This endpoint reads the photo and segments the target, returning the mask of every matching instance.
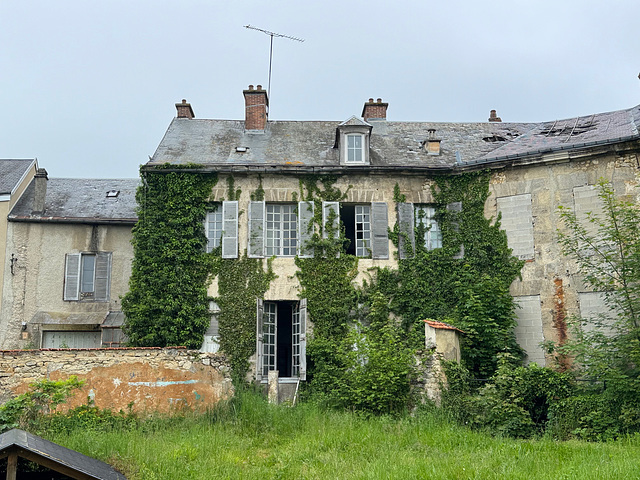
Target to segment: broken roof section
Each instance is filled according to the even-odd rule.
[[[81,480],[89,480],[93,479],[104,480],[126,480],[126,477],[104,462],[92,458],[19,429],[12,429],[0,435],[0,458],[12,457],[19,456],[74,479]],[[16,478],[22,478],[19,474]]]
[[[540,157],[546,153],[598,145],[608,145],[639,139],[640,105],[629,109],[564,120],[536,123],[511,123],[503,122],[457,123],[373,121],[370,142],[370,166],[340,166],[339,150],[335,146],[335,131],[342,123],[338,121],[269,121],[263,135],[246,134],[243,121],[174,118],[151,160],[146,164],[146,168],[168,164],[180,166],[192,164],[219,171],[296,172],[315,172],[388,169],[400,169],[411,171],[453,172],[496,165],[514,158]],[[439,155],[428,155],[422,146],[429,135],[429,130],[433,130],[441,142]]]
[[[34,211],[34,203],[36,195],[36,180],[32,181],[21,198],[12,210],[9,216],[10,221],[60,222],[71,223],[114,224],[133,224],[137,221],[135,196],[139,181],[135,179],[64,179],[52,178],[46,181],[46,191],[44,207],[44,211]]]
[[[36,161],[35,159],[0,159],[0,195],[11,195],[20,184],[22,180]]]

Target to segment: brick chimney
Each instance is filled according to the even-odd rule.
[[[501,118],[497,116],[496,110],[491,110],[490,112],[490,116],[488,120],[490,122],[502,122]]]
[[[244,99],[245,97],[245,130],[264,131],[268,118],[268,104],[269,106],[267,91],[263,90],[261,85],[257,85],[255,91],[253,85],[249,85],[248,89],[243,91]]]
[[[368,102],[365,103],[362,112],[362,116],[365,121],[372,120],[386,120],[386,112],[388,107],[388,103],[383,103],[381,98],[378,98],[376,102],[374,102],[373,98],[370,98]]]
[[[190,104],[186,102],[186,99],[182,99],[182,103],[177,103],[175,104],[177,111],[177,118],[184,118],[191,119],[195,118],[193,110]]]
[[[38,168],[34,177],[35,189],[34,197],[32,207],[32,213],[36,214],[40,214],[44,213],[48,178],[48,174],[45,168]]]

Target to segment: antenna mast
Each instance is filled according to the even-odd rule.
[[[271,85],[272,56],[273,46],[273,37],[281,37],[300,42],[304,42],[304,39],[277,33],[258,28],[250,25],[245,25],[245,28],[254,30],[259,31],[266,34],[270,36],[270,57],[269,62],[268,83],[267,94],[270,99]]]

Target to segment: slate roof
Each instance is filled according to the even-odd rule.
[[[8,217],[10,221],[37,221],[99,223],[118,223],[133,224],[137,221],[135,193],[140,181],[136,179],[72,179],[50,178],[47,182],[45,209],[42,214],[32,213],[32,208],[35,191],[35,181],[32,181],[20,199],[13,208]],[[106,196],[109,191],[119,192],[116,196],[110,197]]]
[[[31,159],[0,159],[0,195],[11,194],[32,165],[34,164],[35,160]]]
[[[404,168],[410,170],[450,171],[454,169],[495,162],[511,158],[538,155],[547,152],[580,148],[592,145],[603,145],[639,139],[640,105],[629,109],[564,120],[536,123],[483,122],[479,123],[404,122],[368,120],[373,127],[370,143],[370,167],[339,167],[339,151],[335,148],[336,128],[342,123],[337,121],[269,121],[264,133],[244,132],[244,121],[174,118],[147,167],[165,164],[178,165],[196,164],[218,170],[252,171],[321,170],[332,168],[345,170],[361,168]],[[441,140],[441,155],[427,155],[421,145],[428,137],[428,129],[436,129],[435,136]],[[247,147],[246,152],[237,152],[235,147]]]
[[[126,477],[105,463],[49,441],[19,429],[12,429],[0,435],[0,455],[16,448],[24,450],[35,455],[36,463],[40,463],[37,459],[43,459],[71,469],[76,472],[80,472],[88,477],[103,480],[126,480]],[[23,456],[19,449],[18,452],[19,456]]]

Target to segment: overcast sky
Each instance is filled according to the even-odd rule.
[[[0,0],[0,97],[3,103],[0,124],[0,158],[36,158],[52,177],[121,178],[138,177],[138,168],[151,156],[175,113],[175,103],[186,97],[198,118],[244,119],[242,90],[250,84],[268,86],[269,36],[242,26],[248,25],[304,39],[303,43],[282,38],[274,38],[270,120],[342,120],[361,113],[363,103],[371,96],[389,102],[388,119],[410,121],[486,121],[492,108],[505,121],[547,121],[627,108],[640,104],[640,0],[502,0],[396,1],[160,0]]]

